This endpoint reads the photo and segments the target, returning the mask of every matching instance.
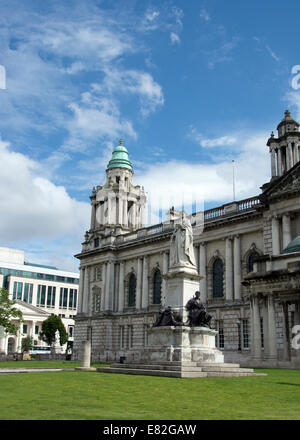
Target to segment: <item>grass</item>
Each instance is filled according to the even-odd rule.
[[[45,360],[39,361],[31,360],[29,361],[6,361],[0,362],[0,369],[5,368],[9,369],[28,368],[72,368],[80,366],[80,361],[59,361]],[[91,365],[92,367],[109,365],[102,363],[96,362],[92,362]]]
[[[1,391],[0,412],[2,420],[32,420],[43,419],[86,420],[90,419],[99,420],[127,420],[208,420],[267,419],[271,420],[282,419],[300,419],[300,370],[267,370],[255,370],[259,372],[266,372],[269,376],[233,378],[210,378],[186,379],[125,375],[78,371],[47,372],[43,373],[0,375],[0,387]]]

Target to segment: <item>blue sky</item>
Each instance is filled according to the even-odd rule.
[[[78,251],[90,218],[89,196],[93,186],[104,183],[105,169],[113,148],[122,137],[128,150],[135,169],[135,182],[144,185],[154,207],[168,209],[169,201],[166,195],[172,193],[176,200],[191,194],[208,209],[232,200],[232,160],[235,160],[236,198],[240,200],[260,193],[259,187],[270,178],[270,167],[266,142],[288,107],[296,119],[300,120],[300,94],[291,87],[292,66],[300,64],[298,29],[299,1],[288,0],[284,3],[272,0],[246,2],[233,0],[145,1],[26,1],[2,0],[0,20],[0,64],[6,71],[6,88],[0,89],[0,161],[1,245],[25,249],[28,260],[52,264],[74,271],[79,265],[72,255]]]

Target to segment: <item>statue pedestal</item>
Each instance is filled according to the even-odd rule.
[[[180,362],[223,363],[225,358],[222,352],[215,347],[215,338],[217,331],[204,327],[171,326],[159,327],[153,327],[148,330],[148,347],[142,352],[141,361],[146,362]]]
[[[166,294],[163,302],[165,306],[170,306],[175,313],[181,317],[184,323],[187,319],[187,313],[185,307],[189,299],[193,297],[196,291],[199,291],[200,285],[200,280],[204,276],[199,275],[195,267],[191,266],[173,266],[163,277],[166,281]]]

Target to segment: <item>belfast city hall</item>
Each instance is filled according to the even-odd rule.
[[[287,110],[277,129],[276,136],[272,133],[266,143],[270,153],[270,180],[266,183],[262,182],[261,191],[257,196],[229,203],[202,212],[203,226],[201,233],[194,227],[193,244],[196,268],[199,275],[198,289],[209,313],[212,317],[211,325],[216,331],[216,346],[224,355],[225,362],[238,362],[241,366],[261,367],[300,368],[300,357],[295,330],[300,323],[300,140],[299,125]],[[167,275],[171,264],[170,243],[176,228],[176,222],[170,214],[168,221],[145,227],[146,197],[143,186],[134,185],[132,165],[126,147],[121,143],[115,148],[106,170],[106,183],[93,189],[91,196],[91,227],[85,234],[81,252],[76,255],[80,262],[79,300],[74,339],[74,358],[80,358],[81,343],[90,340],[93,361],[118,362],[120,358],[138,360],[141,352],[147,347],[149,331],[162,308],[166,307],[166,291]],[[192,226],[196,213],[188,216]]]

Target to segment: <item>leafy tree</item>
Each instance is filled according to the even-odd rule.
[[[61,346],[65,344],[66,343],[68,339],[68,335],[64,325],[60,317],[56,315],[50,315],[44,322],[43,320],[41,331],[39,335],[39,338],[45,342],[50,346],[55,342],[55,334],[58,329],[60,336],[60,344]]]
[[[33,344],[33,340],[32,336],[28,336],[22,339],[21,349],[23,353],[25,351],[28,352]]]
[[[21,311],[12,306],[17,303],[9,298],[9,293],[7,289],[1,287],[0,292],[0,324],[4,329],[5,332],[11,334],[16,335],[19,328],[20,322],[23,322],[23,316]],[[13,318],[19,319],[19,323],[17,324],[12,323]]]

